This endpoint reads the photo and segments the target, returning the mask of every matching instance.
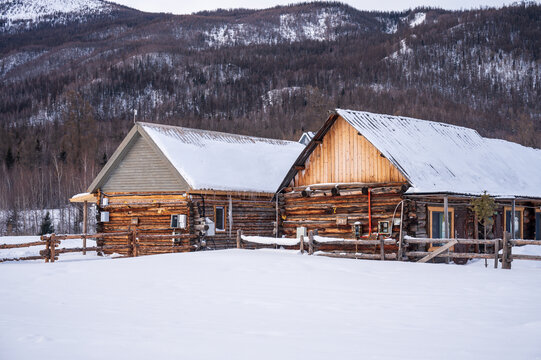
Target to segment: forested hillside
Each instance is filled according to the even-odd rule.
[[[505,8],[464,11],[425,9],[396,13],[363,12],[339,3],[311,3],[261,10],[222,10],[191,15],[149,14],[107,3],[106,10],[66,15],[57,11],[25,21],[0,16],[0,209],[23,209],[61,206],[73,194],[84,191],[132,125],[136,109],[137,120],[296,140],[304,130],[316,130],[326,118],[327,110],[338,107],[417,117],[476,128],[482,135],[517,141],[529,146],[541,147],[541,5],[523,4]],[[5,15],[10,6],[18,1],[4,1],[0,10]]]

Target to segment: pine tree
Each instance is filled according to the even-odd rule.
[[[487,235],[487,229],[493,225],[494,221],[493,217],[495,209],[495,201],[486,191],[478,198],[472,199],[471,204],[471,208],[477,216],[478,222],[482,224],[484,228],[484,238],[486,241]]]
[[[51,220],[49,212],[47,211],[45,216],[42,220],[40,235],[50,234],[54,232],[54,228]]]

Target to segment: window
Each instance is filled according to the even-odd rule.
[[[541,240],[541,209],[537,209],[539,210],[535,210],[535,239],[537,240]]]
[[[430,238],[454,238],[454,209],[448,206],[448,210],[449,224],[450,234],[445,234],[444,217],[444,207],[429,207],[429,228]]]
[[[523,238],[523,208],[515,207],[515,215],[514,224],[515,232],[514,237],[512,234],[512,238],[519,239]],[[511,229],[512,209],[511,207],[504,207],[504,213],[505,231],[511,233]]]
[[[226,221],[225,222],[226,207],[224,206],[215,206],[214,209],[214,213],[215,227],[216,231],[225,231]]]

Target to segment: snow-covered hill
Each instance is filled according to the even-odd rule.
[[[110,13],[116,6],[112,4],[101,0],[0,0],[0,31],[14,31],[22,29],[29,29],[43,22],[57,24],[62,24],[73,21],[84,21],[85,17]]]

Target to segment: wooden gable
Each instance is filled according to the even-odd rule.
[[[368,141],[365,137],[361,135],[346,121],[342,117],[338,117],[323,138],[307,159],[304,165],[304,169],[299,168],[293,182],[293,186],[302,186],[325,183],[350,183],[354,182],[365,183],[384,183],[407,182],[406,178],[400,172],[389,160],[382,156],[381,152]]]
[[[138,131],[135,131],[127,137],[126,142],[122,144],[106,166],[97,178],[89,191],[93,191],[99,187],[103,192],[140,192],[157,191],[161,192],[166,191],[188,191],[190,188],[186,181],[177,173],[167,160],[146,137],[142,136]]]

